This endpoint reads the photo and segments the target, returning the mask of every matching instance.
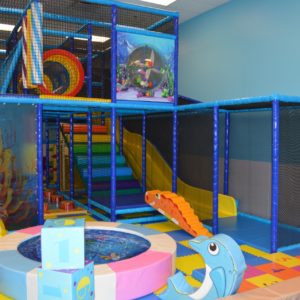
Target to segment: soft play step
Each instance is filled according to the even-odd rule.
[[[122,189],[127,189],[140,188],[139,182],[136,180],[119,180],[116,182],[116,186],[117,190]],[[111,186],[111,185],[110,181],[106,182],[101,182],[93,183],[93,190],[109,190]]]
[[[128,188],[126,189],[117,189],[116,192],[117,195],[129,195],[138,194],[142,193],[142,189],[140,188]],[[98,197],[107,196],[111,195],[111,191],[109,190],[100,190],[100,192],[97,188],[95,192],[95,190],[93,190],[93,197]]]
[[[92,145],[92,153],[95,154],[99,154],[103,153],[107,154],[111,152],[111,145],[109,144],[104,143],[102,144],[96,144]],[[75,142],[74,147],[74,154],[77,155],[87,155],[87,152],[88,148],[87,144],[76,144]],[[116,147],[116,151],[119,152],[119,148],[117,144]]]
[[[111,156],[109,155],[103,155],[99,156],[94,156],[92,159],[92,163],[95,168],[102,166],[109,166],[111,163]],[[80,166],[86,167],[88,163],[88,159],[86,155],[85,156],[81,155],[77,155],[79,156],[76,156],[76,160],[78,167],[82,167]],[[116,163],[117,165],[121,165],[125,164],[125,157],[121,155],[116,155]]]
[[[93,168],[92,172],[92,176],[93,178],[98,177],[110,177],[111,175],[111,168]],[[132,169],[128,167],[119,167],[117,168],[116,169],[116,176],[128,176],[132,175]],[[83,177],[87,177],[88,175],[88,170],[86,169],[81,169]]]
[[[111,178],[110,176],[106,177],[98,177],[94,178],[93,176],[92,180],[92,184],[94,184],[100,182],[110,182]],[[132,175],[130,176],[119,176],[116,178],[118,183],[118,181],[127,180],[135,180],[135,179]],[[87,178],[83,178],[83,181],[86,186],[87,186],[88,182]]]
[[[117,209],[121,209],[125,208],[127,209],[131,208],[144,207],[150,207],[145,203],[144,198],[144,193],[139,193],[141,194],[125,195],[117,195],[116,199]],[[100,197],[95,199],[96,202],[105,206],[110,207],[111,201],[110,195],[102,197]]]
[[[74,133],[86,133],[88,132],[88,128],[87,124],[74,124]],[[107,127],[104,125],[93,125],[92,128],[92,132],[94,133],[103,134],[107,133]],[[62,129],[64,133],[70,133],[70,124],[62,124]]]
[[[95,143],[110,143],[111,139],[111,136],[106,134],[101,134],[103,135],[92,135],[92,142]],[[88,142],[88,138],[87,134],[74,134],[73,141],[75,143],[86,143]],[[69,144],[70,141],[70,136],[68,135],[66,135],[66,139]]]
[[[182,197],[174,193],[170,192],[164,192],[157,190],[147,191],[145,195],[145,201],[150,205],[168,218],[183,229],[195,237],[200,235],[211,236],[211,234],[203,225],[195,214],[193,209],[192,209],[187,201]]]

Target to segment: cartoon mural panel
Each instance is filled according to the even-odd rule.
[[[36,187],[37,183],[36,166],[36,160],[35,107],[31,105],[25,105],[7,104],[1,106],[0,111],[0,217],[3,221],[9,230],[14,230],[37,224],[37,208]]]
[[[118,32],[117,61],[117,100],[162,102],[173,103],[174,99],[174,56],[175,42],[171,39],[162,38],[124,32]]]

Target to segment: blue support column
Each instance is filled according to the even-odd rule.
[[[177,111],[173,111],[173,128],[172,132],[173,138],[172,147],[172,191],[173,193],[177,193],[177,173],[178,139],[178,116]],[[174,106],[178,106],[178,50],[178,38],[179,30],[178,17],[174,17],[174,33],[176,36],[175,42],[174,61]]]
[[[45,167],[46,167],[45,173],[46,181],[46,187],[48,187],[50,179],[49,181],[49,153],[50,153],[49,148],[50,141],[49,138],[49,130],[47,127],[45,134],[46,134],[45,138],[46,146],[45,144],[46,148],[46,163]]]
[[[111,221],[116,221],[116,109],[117,108],[113,107],[111,113]],[[117,9],[116,5],[112,5],[112,12],[111,43],[111,95],[112,103],[116,103],[116,99],[117,69],[117,33],[116,29],[117,21]]]
[[[75,52],[75,47],[74,38],[72,37],[69,38],[70,42],[70,52],[73,53]]]
[[[144,112],[142,119],[142,190],[144,194],[146,191],[146,165],[147,167],[146,160],[147,151],[146,144],[146,115]]]
[[[87,97],[92,97],[92,58],[93,47],[92,42],[92,26],[90,23],[87,25],[88,33],[88,41],[87,50],[88,54],[87,63]]]
[[[89,111],[87,114],[87,121],[88,131],[87,135],[88,141],[88,173],[88,205],[89,211],[91,208],[90,201],[92,198],[92,177],[93,179],[92,168],[92,113]]]
[[[36,117],[37,135],[36,137],[37,141],[37,189],[38,209],[38,224],[41,225],[44,223],[44,211],[43,190],[43,108],[42,104],[38,104],[37,107]]]
[[[229,191],[229,154],[230,130],[230,114],[231,113],[227,112],[225,114],[225,138],[224,157],[224,180],[223,193],[226,195],[228,195]]]
[[[279,141],[280,119],[280,112],[279,99],[274,99],[272,105],[272,163],[272,195],[271,193],[272,201],[272,208],[271,231],[271,253],[277,252],[278,246],[278,210],[279,176]]]
[[[101,98],[104,98],[105,94],[105,52],[103,52],[105,51],[101,52],[101,80],[102,84],[101,89]],[[105,113],[102,112],[101,115],[101,125],[105,125]]]
[[[16,94],[18,93],[18,68],[16,68],[13,74],[13,93]],[[18,42],[17,37],[17,33],[16,31],[13,35],[13,45],[14,47],[17,43]]]
[[[69,181],[70,185],[69,187],[70,191],[70,198],[73,199],[74,197],[74,121],[73,114],[71,114],[70,117],[70,130],[69,153],[69,167],[70,177]]]
[[[123,120],[121,115],[119,118],[119,151],[120,155],[123,155]]]
[[[58,116],[56,119],[56,185],[57,191],[60,191],[60,119]]]
[[[219,159],[219,108],[218,106],[214,106],[213,113],[213,226],[212,230],[213,234],[217,234],[219,230],[218,225],[218,197],[219,175],[219,163],[218,165]]]

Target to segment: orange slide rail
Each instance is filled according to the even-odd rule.
[[[213,236],[203,225],[195,214],[189,203],[182,197],[172,192],[156,190],[147,191],[145,195],[145,202],[157,210],[164,215],[173,222],[193,236],[196,237],[200,235]]]

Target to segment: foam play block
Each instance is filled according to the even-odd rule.
[[[45,222],[41,232],[41,248],[42,268],[55,270],[66,269],[75,269],[84,268],[84,233],[85,219],[50,219]]]
[[[38,268],[38,299],[49,300],[71,300],[75,299],[86,300],[91,300],[95,298],[94,279],[94,263],[90,261],[87,261],[84,268],[80,269],[62,270],[43,270],[42,268]]]

